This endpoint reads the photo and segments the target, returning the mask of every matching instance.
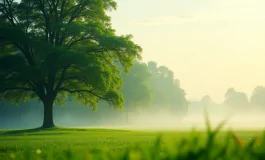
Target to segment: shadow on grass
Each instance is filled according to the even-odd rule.
[[[79,131],[94,132],[130,132],[133,130],[128,130],[116,129],[112,129],[96,128],[58,128],[60,132],[61,131]]]
[[[55,127],[53,128],[46,129],[40,128],[27,129],[15,130],[10,130],[2,131],[0,134],[1,135],[22,135],[26,134],[35,135],[39,135],[36,133],[43,133],[40,135],[53,135],[64,134],[66,133],[50,132],[48,131],[58,131],[59,129]]]
[[[2,131],[0,132],[0,136],[3,135],[22,135],[26,134],[33,135],[58,135],[67,134],[67,132],[71,132],[76,131],[81,132],[79,131],[86,132],[130,132],[130,130],[127,130],[111,129],[91,128],[88,129],[84,128],[67,128],[55,127],[53,128],[46,129],[40,128],[27,129],[13,130],[8,130]]]

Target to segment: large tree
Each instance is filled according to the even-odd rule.
[[[116,107],[122,107],[123,101],[123,96],[118,90],[122,85],[122,80],[119,75],[120,71],[115,64],[119,62],[127,73],[132,66],[135,58],[140,59],[141,47],[131,41],[132,35],[120,36],[115,35],[115,31],[111,27],[110,18],[105,12],[116,8],[116,3],[112,0],[22,0],[18,2],[11,0],[0,0],[0,88],[0,94],[1,98],[12,102],[26,101],[33,98],[37,98],[43,102],[44,108],[44,118],[42,128],[54,127],[53,116],[53,104],[56,102],[63,104],[64,100],[68,94],[72,97],[86,105],[89,105],[95,109],[100,99],[104,99],[112,105]]]

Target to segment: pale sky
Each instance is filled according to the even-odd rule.
[[[115,0],[118,4],[117,10],[110,13],[113,27],[117,32],[117,34],[132,34],[134,37],[134,42],[140,45],[143,49],[142,57],[145,62],[152,60],[158,62],[159,65],[165,65],[175,73],[175,77],[180,80],[181,86],[186,92],[188,99],[200,99],[204,95],[210,95],[215,102],[222,102],[224,99],[224,94],[229,87],[234,87],[237,91],[246,92],[249,96],[257,85],[265,85],[265,0]]]

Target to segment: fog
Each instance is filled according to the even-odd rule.
[[[204,130],[206,126],[205,123],[205,109],[207,111],[210,121],[212,127],[216,127],[221,121],[228,120],[223,128],[223,130],[231,129],[236,130],[263,130],[265,127],[265,111],[261,109],[255,108],[247,109],[243,110],[237,109],[239,110],[233,110],[227,107],[223,106],[219,106],[217,107],[209,107],[205,108],[201,107],[190,107],[187,114],[183,115],[172,115],[172,113],[163,111],[154,113],[149,112],[131,113],[128,114],[128,123],[124,125],[119,125],[114,123],[110,124],[110,121],[107,126],[103,124],[95,127],[85,127],[88,128],[98,128],[121,129],[144,130],[190,130],[193,128],[200,130]]]
[[[127,117],[125,110],[116,111],[112,108],[101,106],[97,112],[93,112],[90,108],[85,108],[74,103],[61,107],[54,107],[54,117],[55,125],[60,127],[79,128],[104,128],[115,129],[138,130],[190,130],[194,128],[201,130],[205,129],[205,115],[204,117],[205,110],[207,110],[211,124],[214,127],[224,120],[228,120],[223,129],[244,130],[263,130],[265,127],[265,109],[262,107],[247,106],[249,107],[232,106],[228,107],[222,104],[216,104],[205,107],[200,103],[193,103],[188,106],[188,110],[180,112],[178,111],[172,112],[166,111],[166,109],[158,111],[152,111],[152,108],[142,107],[146,109],[136,112],[129,112]],[[29,103],[20,107],[11,106],[2,108],[2,113],[6,114],[0,114],[0,121],[1,119],[0,128],[3,129],[26,128],[32,128],[41,126],[43,118],[43,108],[41,104],[33,103]],[[17,113],[15,114],[10,117],[10,113]],[[74,111],[69,109],[74,108]]]

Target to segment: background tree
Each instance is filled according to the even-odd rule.
[[[236,109],[240,108],[238,109],[242,108],[241,109],[249,106],[249,103],[247,95],[243,92],[238,92],[233,88],[229,88],[226,93],[225,96],[224,105],[229,106],[233,108],[238,108]]]
[[[148,66],[149,70],[152,74],[150,85],[152,89],[153,93],[153,96],[152,109],[156,111],[163,110],[171,111],[172,114],[176,114],[186,112],[187,110],[188,103],[185,97],[186,93],[185,92],[180,86],[179,80],[175,79],[174,77],[174,73],[165,66],[158,66],[156,62],[150,61],[149,63],[148,61]]]
[[[251,96],[250,99],[250,103],[251,105],[264,108],[265,106],[265,87],[261,86],[257,86],[253,91]]]
[[[121,91],[124,97],[125,101],[124,105],[126,113],[127,113],[127,123],[128,121],[128,112],[135,112],[137,109],[146,107],[150,107],[150,106],[152,99],[152,93],[150,87],[150,82],[151,74],[148,69],[146,64],[135,61],[133,66],[129,73],[129,74],[124,73],[123,71],[122,76],[122,77],[124,81],[124,86]]]
[[[30,99],[37,98],[41,100],[44,106],[44,118],[42,128],[54,127],[53,116],[53,107],[54,103],[63,104],[68,93],[75,99],[95,109],[100,99],[104,99],[112,105],[121,109],[123,102],[122,94],[118,90],[122,85],[122,80],[119,74],[120,72],[114,62],[119,62],[127,73],[133,64],[133,59],[140,58],[141,47],[131,41],[132,35],[122,36],[116,36],[115,31],[111,27],[110,18],[105,12],[116,8],[116,3],[112,0],[95,1],[81,0],[52,0],[48,1],[38,0],[21,0],[19,3],[12,0],[0,0],[0,39],[1,43],[0,64],[0,95],[2,99],[17,103],[22,100],[26,101]]]
[[[152,75],[157,75],[157,70],[158,72],[157,67],[157,63],[153,61],[149,61],[147,64],[148,67],[150,72],[151,72]]]
[[[206,95],[202,97],[201,102],[203,106],[210,106],[214,105],[214,103],[212,99],[209,95]]]
[[[180,83],[178,79],[174,79],[174,75],[172,71],[169,71],[168,74],[167,78],[167,82],[168,86],[171,86],[171,91],[169,88],[169,94],[168,92],[170,99],[170,110],[171,110],[173,115],[185,115],[187,113],[188,109],[188,102],[186,98],[186,94],[184,90],[180,87]]]
[[[162,72],[161,74],[160,72],[156,62],[152,61],[150,61],[149,63],[148,61],[148,66],[149,70],[151,73],[152,74],[151,79],[150,85],[152,89],[153,95],[152,109],[156,110],[158,109],[162,109],[161,106],[165,109],[169,102],[165,94],[164,93],[164,86],[163,82],[164,76]],[[163,67],[162,69],[160,69],[163,73]],[[165,71],[167,68],[164,68]]]

